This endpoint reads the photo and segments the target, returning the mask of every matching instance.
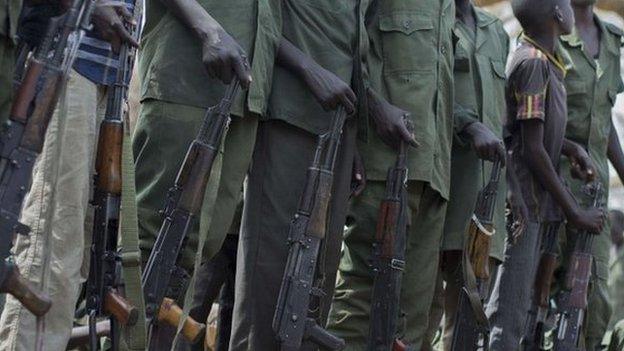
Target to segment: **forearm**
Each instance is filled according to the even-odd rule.
[[[201,40],[209,40],[212,42],[220,42],[220,37],[219,32],[224,30],[223,29],[220,24],[195,0],[161,0],[164,5],[172,12],[175,17],[179,20]]]
[[[564,139],[562,146],[562,151],[561,149],[562,154],[566,156],[566,157],[570,157],[575,154],[577,148],[580,148],[581,146],[575,142],[572,141],[568,139]]]
[[[310,64],[310,60],[309,57],[287,39],[282,36],[280,43],[276,59],[276,63],[280,66],[288,70],[296,75],[301,75],[304,71],[306,66]]]
[[[617,132],[612,124],[610,133],[609,138],[609,142],[608,146],[607,153],[608,158],[619,176],[620,180],[624,182],[624,153],[622,150],[621,146]]]

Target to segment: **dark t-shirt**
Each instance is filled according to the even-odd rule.
[[[530,170],[524,158],[531,155],[522,155],[522,146],[521,124],[528,120],[540,120],[544,125],[544,134],[543,145],[555,169],[559,174],[559,163],[567,119],[566,91],[563,81],[565,74],[565,68],[561,61],[537,47],[530,39],[525,37],[521,41],[520,45],[514,54],[509,68],[506,95],[508,112],[505,127],[505,140],[509,151],[512,155],[510,167],[510,171],[515,173],[519,189],[510,188],[511,192],[520,192],[521,196],[514,194],[515,198],[523,200],[529,212],[529,220],[536,222],[555,221],[563,220],[561,210],[552,197]]]

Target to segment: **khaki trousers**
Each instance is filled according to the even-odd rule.
[[[44,332],[42,340],[46,351],[61,351],[65,349],[73,324],[75,307],[81,286],[88,274],[88,250],[90,243],[91,224],[85,222],[89,213],[90,188],[92,183],[93,165],[97,131],[106,105],[106,90],[72,71],[65,92],[61,96],[47,131],[43,150],[35,165],[32,188],[25,198],[21,221],[32,229],[30,235],[17,237],[13,250],[16,263],[25,278],[48,294],[52,300],[52,309],[38,322]],[[34,350],[37,338],[38,320],[13,297],[9,296],[0,320],[0,350],[11,351]]]

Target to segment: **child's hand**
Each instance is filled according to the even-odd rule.
[[[571,224],[577,228],[582,230],[586,230],[593,234],[600,234],[604,226],[605,220],[605,214],[602,209],[594,208],[588,209],[582,209],[578,211],[575,215],[569,217],[568,220]]]
[[[583,180],[586,184],[594,180],[596,175],[596,169],[591,158],[585,149],[576,143],[566,140],[562,151],[569,159],[572,167],[570,171],[573,178]]]

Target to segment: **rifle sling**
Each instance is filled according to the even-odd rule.
[[[122,185],[120,231],[120,235],[122,266],[125,288],[125,294],[128,301],[138,309],[139,315],[137,323],[132,326],[124,326],[123,334],[128,350],[146,350],[146,335],[145,308],[141,283],[141,255],[139,247],[138,222],[137,215],[134,162],[131,141],[130,128],[125,122],[122,155]]]

